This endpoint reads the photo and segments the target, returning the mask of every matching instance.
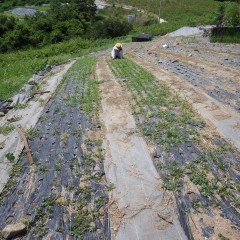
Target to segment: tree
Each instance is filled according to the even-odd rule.
[[[93,19],[96,13],[97,8],[94,0],[71,0],[70,3],[70,5],[74,6],[72,7],[77,10],[78,14],[82,14],[83,15],[85,19],[89,21],[89,20]]]
[[[15,18],[12,17],[0,16],[0,37],[2,37],[5,33],[14,29],[16,22]]]
[[[113,38],[115,37],[127,35],[132,29],[132,24],[123,19],[121,20],[118,18],[114,17],[112,18],[108,18],[101,21],[96,21],[94,25],[90,28],[87,34],[87,36],[91,37],[92,38]]]
[[[215,14],[215,21],[218,26],[224,26],[228,27],[237,26],[240,24],[240,6],[238,3],[234,2],[223,2],[219,7],[216,13]]]

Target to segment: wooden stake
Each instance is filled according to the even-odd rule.
[[[33,160],[30,148],[29,149],[29,145],[25,135],[22,128],[20,127],[22,126],[20,126],[16,128],[19,134],[21,139],[24,143],[24,144],[27,154],[30,166],[31,165],[33,165]]]

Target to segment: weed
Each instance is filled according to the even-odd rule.
[[[66,145],[67,144],[67,140],[70,136],[70,133],[66,132],[64,133],[62,133],[60,137],[62,143]]]
[[[231,195],[232,193],[232,191],[227,184],[228,183],[224,183],[224,184],[218,187],[217,192],[218,193],[220,197],[226,197]]]
[[[29,128],[29,129],[25,131],[25,135],[28,140],[32,140],[38,133],[39,132],[38,129],[37,129],[33,127]]]
[[[120,79],[126,79],[120,82],[133,94],[134,103],[135,117],[138,119],[141,115],[146,116],[145,120],[139,125],[144,135],[161,147],[164,152],[170,152],[178,147],[183,143],[189,141],[197,144],[201,143],[202,136],[200,129],[205,126],[205,122],[201,119],[197,119],[191,105],[185,100],[181,100],[177,94],[172,93],[166,85],[162,84],[156,84],[153,76],[129,60],[122,61],[109,61],[110,67],[115,75]],[[220,196],[228,196],[232,195],[231,186],[222,185],[215,173],[212,180],[208,180],[207,173],[211,171],[210,164],[217,166],[221,171],[225,171],[226,164],[223,161],[228,153],[233,152],[229,145],[225,144],[214,147],[203,148],[203,152],[202,157],[193,159],[192,163],[188,164],[184,168],[179,168],[175,161],[168,165],[156,163],[163,174],[165,179],[164,188],[169,190],[180,191],[182,187],[182,180],[184,172],[188,174],[192,183],[198,186],[199,190],[203,196],[208,197],[217,194]]]
[[[11,153],[7,152],[5,155],[7,159],[11,162],[13,162],[15,159],[15,157],[13,153]]]
[[[95,201],[96,208],[98,209],[104,205],[106,204],[106,200],[105,196],[100,196],[96,198]]]
[[[56,197],[50,196],[46,198],[45,198],[42,203],[36,210],[36,216],[38,220],[37,221],[33,232],[35,236],[41,237],[42,236],[43,236],[46,230],[45,222],[46,224],[46,222],[50,217],[52,213],[52,208],[56,203]],[[30,223],[30,225],[34,225],[32,224]]]
[[[39,173],[39,174],[43,174],[48,171],[49,171],[48,166],[45,164],[41,165],[37,168],[37,169]]]
[[[56,127],[54,129],[54,135],[59,135],[60,133],[60,129]]]
[[[21,109],[25,109],[28,105],[29,104],[14,104],[13,107],[15,110]]]
[[[108,190],[110,191],[114,189],[115,187],[113,183],[109,183],[108,186]]]
[[[82,130],[80,126],[78,129],[77,127],[77,129],[73,131],[73,134],[77,136],[81,136],[81,135]]]
[[[12,125],[8,123],[5,124],[1,126],[0,127],[0,134],[2,134],[6,136],[7,135],[14,130],[15,127]]]
[[[60,115],[61,117],[65,117],[66,116],[66,112],[62,111],[60,111]]]
[[[17,182],[15,179],[9,178],[2,192],[1,191],[0,199],[0,203],[1,207],[3,203],[3,199],[8,196],[15,186],[16,186]]]
[[[23,165],[19,163],[15,163],[12,168],[11,175],[11,177],[14,177],[18,176],[23,167]]]
[[[181,190],[181,188],[180,181],[177,180],[173,181],[175,180],[171,180],[168,182],[163,184],[163,189],[175,191],[176,192]]]
[[[62,165],[60,164],[56,164],[55,167],[55,171],[60,172],[62,169]]]

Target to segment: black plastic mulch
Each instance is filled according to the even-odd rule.
[[[29,143],[35,163],[35,168],[31,169],[29,166],[26,154],[23,154],[17,164],[22,164],[20,174],[11,178],[15,184],[10,190],[8,194],[4,197],[2,192],[2,204],[0,208],[0,229],[9,224],[24,222],[28,227],[28,232],[21,239],[40,239],[47,236],[52,240],[63,239],[110,239],[107,210],[104,210],[103,216],[99,217],[98,212],[108,201],[107,189],[105,184],[97,180],[93,177],[94,173],[94,168],[96,164],[93,160],[89,166],[87,160],[84,158],[85,154],[81,146],[84,141],[87,129],[95,130],[98,127],[93,118],[88,117],[81,109],[81,104],[71,104],[66,99],[75,94],[80,94],[84,91],[85,85],[84,81],[78,77],[77,71],[75,75],[69,75],[53,99],[48,102],[40,119],[36,127],[37,133]],[[89,167],[92,174],[89,188],[85,189],[80,187],[81,177],[88,170],[85,169]],[[103,175],[104,178],[103,164],[98,162],[98,176]],[[90,143],[87,147],[88,154],[91,154],[93,147]],[[86,216],[79,214],[78,210],[86,213]],[[82,203],[87,202],[83,210]],[[80,227],[79,231],[74,230],[75,227]],[[81,226],[85,226],[85,230],[81,230]],[[86,222],[91,222],[90,227]],[[78,216],[77,225],[75,221]],[[8,189],[4,189],[6,194]],[[97,214],[93,217],[93,213]]]
[[[186,120],[184,127],[179,126],[172,121],[171,126],[179,132],[177,136],[166,133],[161,127],[164,122],[168,119],[161,118],[161,107],[164,103],[156,102],[160,93],[148,92],[146,85],[150,84],[140,80],[142,78],[135,73],[131,74],[138,77],[126,79],[128,75],[121,71],[119,75],[123,75],[124,80],[119,80],[124,87],[128,86],[137,102],[135,107],[142,110],[135,112],[135,118],[138,126],[149,139],[155,144],[155,151],[153,159],[160,176],[164,183],[163,187],[174,192],[177,205],[180,223],[189,239],[193,239],[192,230],[189,222],[191,221],[189,213],[200,213],[214,218],[215,213],[213,209],[217,209],[223,217],[230,220],[233,228],[240,228],[239,200],[240,198],[239,183],[240,179],[239,156],[239,152],[230,147],[228,143],[222,139],[212,139],[208,146],[199,145],[197,141],[188,136],[190,128],[198,137],[197,131],[199,133],[205,124],[198,120],[192,122]],[[201,236],[208,238],[214,235],[214,229],[209,226],[201,219],[198,220],[202,231]],[[192,185],[196,186],[200,192],[184,191],[189,188],[185,185],[184,176],[187,176]],[[181,117],[181,108],[176,111],[168,111],[169,122],[177,116]],[[155,89],[162,87],[151,81],[151,87],[155,85]],[[208,174],[215,178],[211,182],[207,179]],[[165,143],[168,143],[168,149],[166,149]],[[116,64],[112,64],[115,71]],[[142,91],[144,93],[139,100]],[[162,116],[165,111],[163,107]]]

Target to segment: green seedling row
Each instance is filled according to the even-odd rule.
[[[92,57],[86,57],[77,61],[69,70],[59,86],[53,99],[46,105],[46,111],[43,116],[39,121],[41,126],[46,125],[53,126],[53,128],[49,127],[49,130],[39,127],[35,129],[30,128],[26,133],[32,152],[34,163],[31,174],[28,171],[29,167],[26,162],[26,156],[21,156],[14,166],[9,180],[0,196],[1,210],[10,203],[12,199],[16,199],[22,204],[27,205],[29,202],[29,196],[35,195],[37,199],[30,215],[26,220],[24,214],[16,215],[16,221],[25,223],[27,227],[27,235],[31,238],[42,238],[49,233],[49,223],[57,227],[50,232],[60,233],[67,236],[71,236],[75,239],[83,239],[90,234],[94,236],[104,236],[107,227],[105,221],[107,214],[104,209],[108,201],[108,196],[106,193],[108,190],[103,169],[104,152],[102,148],[102,140],[88,135],[88,131],[95,131],[99,130],[99,121],[98,116],[100,100],[99,84],[94,78],[96,58]],[[42,143],[50,137],[57,143],[53,147],[56,152],[55,158],[51,154],[47,154],[44,148],[48,143],[39,148],[35,143],[42,139]],[[35,181],[40,178],[42,183],[46,182],[48,190],[43,189],[42,186],[27,190],[28,183],[23,183],[24,176],[34,174],[33,184],[38,185]],[[72,111],[85,119],[84,124],[78,119],[74,123],[74,118],[67,118],[67,115]],[[63,217],[69,220],[63,225],[59,223],[58,219]],[[6,157],[12,162],[15,161],[12,154],[8,153]],[[68,112],[65,116],[67,121],[63,120],[62,111]],[[9,212],[4,212],[4,216],[8,217]],[[66,194],[62,194],[61,189],[65,189]],[[24,161],[24,166],[20,165],[20,161]],[[67,173],[68,179],[62,179]],[[18,211],[25,211],[25,209],[18,209]],[[34,154],[39,151],[38,155]],[[99,225],[101,221],[103,224]]]
[[[122,60],[108,61],[113,72],[118,78],[123,87],[131,92],[133,101],[132,106],[133,112],[140,128],[148,140],[161,148],[165,157],[166,155],[168,160],[166,163],[161,157],[157,158],[155,162],[164,180],[164,188],[178,192],[184,191],[184,178],[186,175],[192,183],[197,186],[201,195],[207,198],[216,197],[216,199],[227,198],[235,208],[239,208],[239,194],[238,185],[234,180],[227,168],[227,156],[234,153],[239,158],[239,153],[229,145],[222,145],[216,146],[211,144],[208,139],[202,133],[205,127],[205,123],[194,111],[189,103],[185,100],[180,98],[177,93],[172,92],[165,84],[156,82],[154,76],[137,65],[130,60],[126,59]],[[171,154],[175,151],[180,151],[182,145],[188,142],[192,144],[201,152],[201,157],[192,160],[183,164],[178,163],[175,159],[171,159]],[[231,167],[239,172],[237,164]],[[208,141],[208,145],[202,143]]]

